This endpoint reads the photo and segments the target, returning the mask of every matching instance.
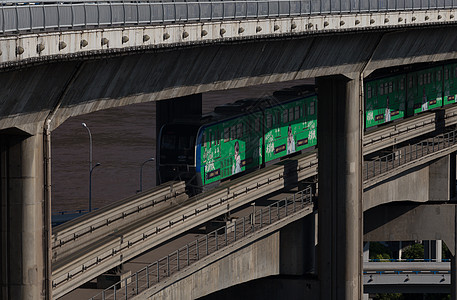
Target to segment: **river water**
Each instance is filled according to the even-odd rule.
[[[52,208],[53,212],[69,210],[87,209],[89,196],[89,136],[87,130],[80,124],[84,121],[91,130],[93,143],[93,165],[100,163],[101,165],[93,170],[92,177],[92,208],[98,208],[135,194],[140,185],[140,168],[142,163],[155,155],[156,142],[155,137],[155,120],[156,114],[154,101],[149,103],[139,104],[105,110],[75,117],[69,119],[52,132]],[[252,87],[207,93],[203,94],[203,113],[211,112],[215,106],[245,98],[253,98],[271,95],[273,91],[292,86],[313,82],[313,80],[300,80],[290,82],[256,86]],[[144,165],[143,172],[143,190],[155,187],[155,162],[149,162]]]

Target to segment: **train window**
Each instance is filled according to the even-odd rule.
[[[389,84],[390,83],[386,82],[384,84],[384,94],[388,94],[389,92],[389,87],[388,86]]]
[[[289,121],[293,121],[294,119],[294,113],[293,108],[289,108],[288,112],[289,110]]]
[[[309,113],[310,115],[314,115],[315,113],[315,102],[313,101],[314,102],[310,102],[309,107]]]
[[[283,123],[287,123],[288,121],[288,111],[285,109],[283,112],[282,117],[282,121]]]
[[[242,138],[242,127],[243,129],[242,123],[238,123],[240,124],[237,124],[237,138]]]
[[[257,133],[260,129],[260,122],[259,118],[256,118],[255,121],[255,131],[257,131]]]
[[[400,81],[400,90],[404,90],[404,79],[403,77]]]
[[[277,111],[276,112],[276,123],[274,124],[280,125],[281,121],[280,123],[280,117],[281,115],[279,110]]]
[[[413,81],[411,76],[409,77],[408,78],[408,88],[412,88],[413,84]]]
[[[420,74],[419,77],[419,85],[423,85],[423,74]]]
[[[295,120],[301,119],[300,118],[300,108],[299,106],[295,106]]]
[[[367,88],[367,98],[370,99],[372,97],[371,92],[372,94],[372,90],[370,85],[368,85]]]
[[[392,93],[393,91],[393,82],[389,82],[389,93]]]
[[[206,133],[204,132],[202,136],[202,143],[204,146],[205,148],[206,146]]]
[[[437,81],[441,81],[441,70],[439,70],[436,75],[437,75]]]
[[[430,84],[431,82],[431,75],[433,74],[429,73],[427,75],[427,83]]]
[[[236,125],[235,125],[231,127],[230,132],[230,138],[231,140],[236,139]]]
[[[230,140],[230,136],[229,129],[227,126],[225,129],[224,127],[224,142],[228,142]]]
[[[272,125],[272,116],[271,114],[267,114],[267,126],[269,129]]]
[[[383,92],[383,84],[380,84],[379,87],[379,95],[383,96],[381,95],[385,94]]]
[[[445,68],[444,75],[444,80],[448,80],[449,78],[449,69]]]

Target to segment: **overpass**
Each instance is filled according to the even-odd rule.
[[[2,5],[2,35],[0,39],[1,87],[0,127],[2,183],[2,296],[6,299],[28,299],[51,298],[51,256],[50,196],[51,131],[69,117],[111,107],[187,96],[213,90],[220,90],[266,83],[316,77],[321,92],[319,118],[330,122],[320,122],[319,157],[330,158],[320,163],[321,200],[319,228],[321,232],[330,232],[330,238],[321,237],[323,253],[321,276],[321,297],[329,300],[338,296],[351,299],[360,295],[361,287],[357,283],[361,268],[359,257],[362,234],[353,234],[361,231],[362,168],[361,87],[363,78],[372,71],[384,67],[456,59],[454,5],[446,1],[426,2],[390,1],[380,6],[371,7],[369,1],[354,2],[342,1],[343,5],[324,1],[288,2],[284,13],[283,2],[259,2],[251,9],[248,1],[229,5],[224,2],[168,4],[147,4],[150,11],[171,11],[172,18],[159,14],[159,20],[152,20],[153,12],[141,20],[138,12],[146,13],[139,2],[129,5],[76,2]],[[334,270],[322,266],[336,265],[343,260],[348,263]],[[343,282],[354,282],[353,290],[345,286]],[[338,95],[345,95],[345,102]]]
[[[145,251],[154,246],[172,239],[187,228],[192,228],[226,212],[228,212],[245,203],[250,203],[260,196],[289,185],[291,176],[296,181],[317,174],[317,158],[315,153],[310,153],[285,164],[257,172],[225,185],[219,190],[174,204],[168,212],[164,210],[156,218],[153,214],[147,216],[147,225],[135,226],[128,231],[123,230],[122,224],[116,225],[117,215],[122,215],[121,221],[128,224],[133,221],[128,219],[129,211],[140,212],[145,206],[129,201],[130,208],[126,212],[121,206],[105,216],[93,215],[93,222],[101,225],[94,226],[85,221],[86,217],[80,222],[75,221],[62,228],[56,228],[53,246],[55,268],[53,272],[53,282],[54,292],[57,297],[80,284],[138,254],[139,249]],[[449,153],[453,153],[457,139],[456,132],[452,131],[436,136],[396,149],[396,157],[389,154],[374,160],[365,162],[364,169],[369,171],[364,184],[365,195],[364,210],[368,210],[381,204],[401,199],[449,199],[450,195],[442,192],[451,189],[448,175],[449,167]],[[111,247],[106,238],[98,251],[89,251],[92,247],[85,245],[85,240],[98,245],[97,236],[101,236],[98,229],[99,226],[106,236],[114,235],[116,241]],[[411,187],[393,190],[385,185],[398,185],[407,177]],[[451,233],[442,229],[441,236],[449,246],[455,242]],[[271,220],[271,209],[263,218],[261,209],[255,219],[260,220],[260,228],[263,220]],[[439,178],[441,187],[437,189],[432,174]],[[401,179],[394,179],[399,172],[405,173]],[[365,225],[366,228],[377,228],[382,226],[378,225]],[[443,155],[445,164],[435,161],[439,156],[443,162]],[[103,224],[116,227],[102,229]],[[396,195],[393,197],[386,194],[388,190]],[[425,236],[428,230],[423,229],[421,236]],[[245,228],[246,220],[241,224],[239,228]],[[423,222],[425,229],[430,223]],[[441,230],[431,231],[433,235]],[[138,217],[134,214],[133,219],[137,221]],[[245,236],[244,230],[239,236]],[[449,186],[444,182],[449,180]],[[119,243],[117,237],[122,237]],[[66,256],[74,257],[69,260]],[[437,222],[432,218],[430,222]],[[188,245],[186,249],[193,249]],[[294,212],[295,208],[288,209]],[[74,254],[79,249],[83,250]],[[388,182],[379,185],[383,181]],[[67,261],[66,265],[61,263]]]

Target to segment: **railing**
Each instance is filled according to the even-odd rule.
[[[448,148],[457,144],[457,130],[455,130],[427,139],[415,144],[411,144],[386,155],[373,160],[364,162],[363,179],[367,180],[384,173],[386,173],[400,166],[421,158],[436,151],[442,150]]]
[[[248,235],[253,233],[266,226],[274,223],[308,206],[312,201],[312,189],[309,187],[293,195],[293,197],[278,201],[266,207],[259,209],[247,216],[237,220],[214,231],[182,247],[163,258],[149,265],[122,281],[113,285],[90,299],[92,300],[125,299],[137,295],[166,278],[186,267],[230,244]]]
[[[94,0],[89,2],[73,0],[62,2],[56,2],[52,0],[43,0],[39,2],[26,2],[13,0],[11,1],[1,1],[0,10],[0,34],[9,34],[21,32],[40,31],[48,31],[102,27],[157,24],[212,21],[257,18],[270,18],[327,14],[360,13],[440,9],[444,9],[457,7],[457,0],[452,0],[341,0],[337,1],[327,0],[246,0],[224,1],[219,0],[187,1],[179,0],[163,1],[106,1]]]

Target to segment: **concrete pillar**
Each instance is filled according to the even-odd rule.
[[[441,158],[430,164],[429,171],[429,201],[449,201],[454,194],[456,178],[455,171],[455,157],[454,153]]]
[[[369,254],[370,242],[366,242],[364,243],[363,252],[363,262],[368,262],[369,260]]]
[[[166,100],[156,101],[156,129],[158,134],[162,126],[167,123],[182,118],[186,118],[191,119],[196,116],[200,117],[202,113],[202,94],[197,94]]]
[[[292,223],[286,226],[280,230],[280,275],[296,275],[300,276],[306,274],[314,273],[315,259],[315,246],[314,248],[315,239],[314,230],[315,214],[311,214],[306,217]]]
[[[457,261],[456,263],[457,257],[457,242],[455,238],[457,235],[457,206],[455,206],[454,209],[454,238],[453,249],[448,249],[455,254],[453,256],[451,253],[451,300],[457,300]],[[455,160],[453,163],[454,167],[455,165]],[[454,174],[455,176],[455,171]],[[455,185],[454,188],[455,190]]]
[[[202,94],[191,95],[182,97],[165,100],[157,101],[156,104],[156,152],[157,154],[159,145],[158,137],[161,129],[164,124],[180,119],[186,118],[188,120],[192,120],[192,118],[200,118],[202,114]],[[157,173],[156,180],[156,184],[160,184],[159,179],[160,178]],[[157,172],[159,171],[158,165],[156,168]],[[156,159],[156,163],[158,164],[158,159]]]
[[[361,165],[362,161],[361,142],[361,122],[362,110],[360,92],[360,81],[357,75],[353,80],[343,76],[330,76],[317,79],[319,94],[318,104],[319,178],[319,261],[320,299],[362,299],[362,265],[363,249],[362,230],[362,196]]]
[[[43,145],[43,136],[39,134],[34,136],[29,136],[17,134],[0,134],[1,208],[1,284],[1,299],[15,300],[20,299],[44,299],[45,295],[44,268],[45,257],[44,246],[44,223],[43,218],[44,212]]]
[[[425,240],[427,241],[423,241],[424,249],[424,259],[428,259],[432,260],[441,261],[442,259],[442,241],[440,240]]]

